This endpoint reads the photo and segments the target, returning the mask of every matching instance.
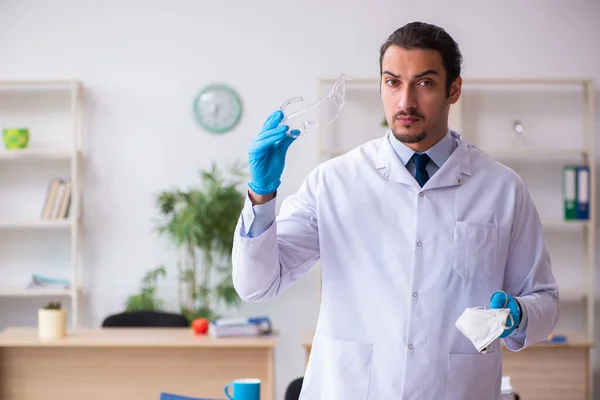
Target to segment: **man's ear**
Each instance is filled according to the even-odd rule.
[[[462,86],[462,79],[460,76],[454,80],[451,85],[450,90],[449,96],[450,104],[455,104],[459,99],[461,94]]]

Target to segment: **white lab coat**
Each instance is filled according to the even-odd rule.
[[[506,346],[514,352],[544,339],[553,331],[558,318],[558,290],[545,244],[539,217],[521,177],[510,169],[496,162],[455,133],[451,133],[460,143],[449,158],[422,188],[399,160],[386,137],[368,142],[344,155],[323,163],[310,173],[297,193],[283,200],[276,222],[268,230],[254,238],[245,236],[242,215],[236,231],[233,253],[233,282],[240,296],[247,301],[269,300],[287,289],[321,259],[322,301],[311,354],[305,375],[301,400],[495,400],[500,398],[501,376],[501,343],[496,340],[485,354],[478,354],[473,344],[453,325],[466,307],[489,306],[490,295],[499,289],[518,297],[524,316],[518,331],[505,339]],[[251,212],[251,203],[247,201],[243,214]]]

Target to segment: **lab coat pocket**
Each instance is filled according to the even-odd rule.
[[[492,353],[479,354],[475,353],[463,354],[454,353],[448,355],[446,389],[446,400],[485,399],[495,400],[499,398],[501,389],[501,352],[490,352]]]
[[[461,277],[466,280],[481,281],[487,280],[493,275],[497,268],[498,264],[498,241],[499,237],[497,223],[479,222],[456,221],[453,230],[454,251],[452,265],[453,270]]]
[[[321,399],[325,400],[367,400],[369,388],[372,353],[372,345],[368,343],[327,338],[324,361],[325,365],[323,379],[322,394]]]

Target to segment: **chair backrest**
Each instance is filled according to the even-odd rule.
[[[299,377],[301,378],[294,379],[288,386],[286,390],[285,396],[285,400],[298,400],[300,397],[301,392],[303,383],[303,377]]]
[[[103,320],[102,327],[190,327],[189,321],[184,316],[179,314],[155,311],[135,311],[133,312],[125,312],[108,316],[108,317]]]

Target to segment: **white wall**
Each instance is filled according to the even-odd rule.
[[[464,77],[530,76],[557,77],[583,76],[600,80],[600,56],[598,48],[600,5],[592,0],[522,2],[513,0],[501,2],[376,0],[351,6],[346,2],[329,0],[288,2],[267,0],[260,2],[228,1],[61,1],[0,0],[0,79],[78,78],[86,85],[87,170],[85,190],[85,268],[88,303],[86,323],[97,326],[107,314],[121,311],[125,297],[135,290],[144,271],[161,263],[172,263],[173,255],[167,244],[152,233],[152,220],[157,216],[152,197],[158,191],[197,182],[197,170],[215,161],[221,163],[234,158],[245,159],[247,146],[266,116],[290,96],[315,94],[318,76],[334,76],[343,71],[355,76],[377,76],[379,47],[389,33],[410,20],[422,20],[443,25],[459,43],[465,58]],[[317,316],[317,275],[312,273],[278,299],[265,303],[244,305],[243,314],[269,314],[281,332],[281,342],[276,354],[277,392],[280,398],[288,382],[303,373],[304,355],[299,342],[301,332],[313,329]],[[203,85],[213,81],[227,81],[242,94],[245,110],[243,121],[235,131],[225,136],[212,136],[198,129],[190,114],[192,98]],[[317,161],[315,136],[296,141],[290,152],[279,198],[291,193]],[[35,310],[35,302],[0,299],[0,322],[5,325],[32,321],[19,305],[27,304],[27,310]],[[10,275],[9,267],[3,266],[1,277]]]

